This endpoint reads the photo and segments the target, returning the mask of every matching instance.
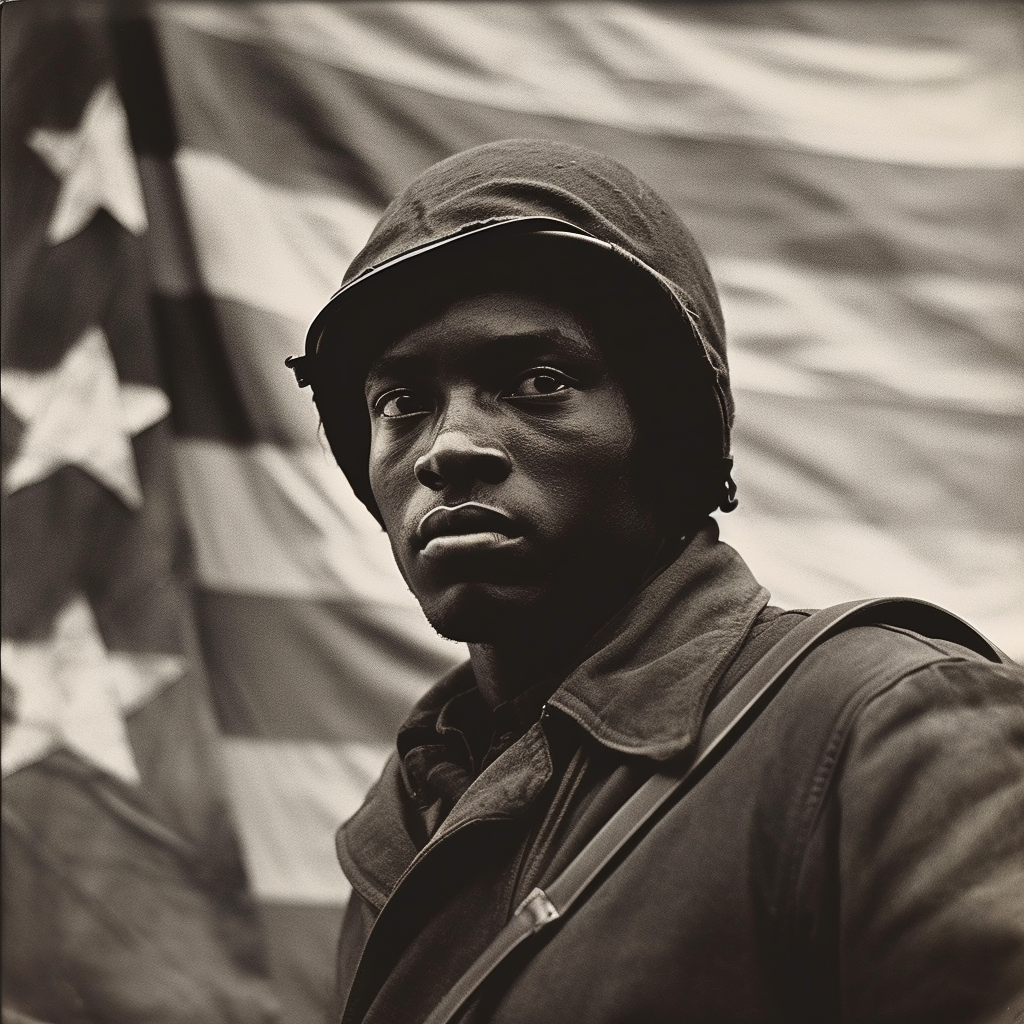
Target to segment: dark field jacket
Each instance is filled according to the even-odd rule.
[[[592,896],[492,975],[460,1020],[524,1022],[890,1022],[894,1024],[1017,1024],[1024,1019],[1024,676],[1015,668],[990,664],[962,648],[889,627],[858,627],[826,642],[812,654],[722,762],[671,810]],[[340,943],[339,990],[344,1020],[400,1024],[422,1020],[534,886],[549,883],[626,798],[662,764],[688,761],[706,711],[804,614],[767,607],[768,596],[710,524],[595,641],[590,654],[547,701],[537,720],[480,772],[452,809],[440,816],[395,755],[362,807],[337,836],[340,862],[354,889]],[[473,683],[467,665],[433,688],[415,709],[407,728],[444,731],[445,705]]]

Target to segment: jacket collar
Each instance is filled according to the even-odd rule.
[[[735,656],[770,597],[732,547],[719,540],[718,524],[710,518],[670,563],[638,590],[633,599],[593,637],[580,663],[547,700],[547,704],[567,714],[602,744],[617,751],[662,761],[684,754],[695,741],[711,691]],[[421,698],[400,730],[400,736],[415,730],[443,728],[444,711],[450,700],[472,685],[472,672],[467,662],[448,673]]]
[[[719,541],[717,524],[711,520],[692,539],[679,556],[640,590],[634,599],[595,636],[584,659],[546,702],[570,717],[604,746],[625,753],[664,762],[693,748],[710,694],[745,640],[769,598],[731,547]],[[553,768],[544,730],[538,722],[476,778],[426,846],[409,831],[408,823],[415,814],[399,757],[394,754],[360,810],[340,828],[336,842],[340,862],[354,888],[379,909],[407,867],[455,829],[471,820],[514,818],[530,805],[551,776]],[[455,669],[423,695],[401,731],[434,727],[446,703],[468,685],[472,677],[468,664]]]
[[[742,644],[770,596],[753,577],[742,558],[728,545],[718,540],[718,524],[710,519],[678,557],[640,591],[634,600],[592,640],[590,653],[548,700],[548,705],[568,714],[602,744],[617,751],[664,761],[686,753],[694,744],[710,694]]]

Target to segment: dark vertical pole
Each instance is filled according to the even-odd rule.
[[[202,282],[195,244],[174,160],[179,148],[179,135],[154,26],[149,18],[137,13],[115,13],[111,20],[118,88],[126,111],[150,222],[149,239],[155,282],[153,301],[155,324],[165,382],[172,404],[172,421],[178,435],[200,436],[241,445],[255,441],[253,423],[233,375],[212,301]]]

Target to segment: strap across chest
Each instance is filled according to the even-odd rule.
[[[448,1024],[493,971],[520,945],[570,912],[601,883],[670,804],[682,796],[716,765],[775,695],[805,656],[814,648],[837,633],[856,626],[880,624],[909,629],[924,636],[951,641],[965,647],[994,662],[1009,663],[1009,659],[969,624],[939,607],[926,602],[899,598],[886,598],[836,605],[809,616],[774,645],[740,680],[706,718],[694,760],[681,773],[657,772],[612,816],[570,864],[545,890],[535,888],[517,908],[511,919],[429,1015],[423,1024]]]

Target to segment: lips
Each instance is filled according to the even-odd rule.
[[[496,540],[518,538],[522,532],[510,517],[496,509],[473,502],[469,502],[456,506],[439,506],[426,513],[419,522],[415,536],[418,547],[423,550],[433,541],[443,538],[479,536],[483,537],[497,535]]]

